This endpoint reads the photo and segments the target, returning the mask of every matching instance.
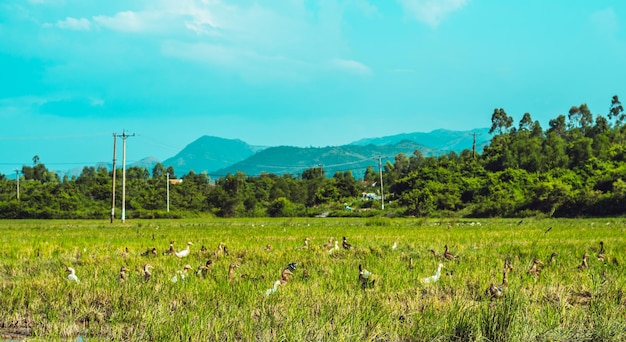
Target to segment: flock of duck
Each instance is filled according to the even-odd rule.
[[[496,285],[492,282],[486,292],[492,298],[499,298],[503,297],[505,291],[508,287],[508,274],[514,269],[510,261],[505,260],[501,285]],[[544,264],[540,259],[534,259],[530,267],[526,272],[528,275],[536,280],[540,277]],[[603,241],[600,241],[597,256],[598,261],[606,264],[608,260],[605,250]],[[577,267],[578,270],[583,271],[589,268],[588,260],[590,256],[588,253],[584,253],[581,262]],[[550,256],[549,263],[552,264],[558,255],[557,253],[553,252]],[[619,265],[618,258],[612,258],[612,264]]]
[[[445,245],[443,254],[439,255],[434,249],[429,250],[433,257],[441,260],[434,274],[420,279],[423,284],[430,284],[435,283],[440,279],[442,270],[446,261],[459,261],[459,257],[451,253],[447,245]],[[505,260],[502,275],[502,282],[498,285],[491,283],[485,292],[492,299],[502,298],[508,286],[508,274],[514,270],[513,266],[509,260]],[[265,291],[266,296],[276,293],[280,287],[288,284],[297,268],[297,262],[290,262],[280,272],[280,278],[273,282],[273,286]],[[206,277],[214,263],[213,259],[229,255],[228,249],[224,243],[220,243],[216,251],[212,253],[212,257],[207,260],[205,264],[199,266],[195,272],[197,276]],[[376,282],[371,272],[365,269],[362,264],[358,264],[358,283],[363,290],[374,287]],[[331,255],[342,249],[347,250],[354,249],[344,236],[340,247],[338,241],[332,237],[322,246]],[[190,256],[190,247],[194,243],[188,242],[185,249],[175,252],[174,241],[171,241],[168,249],[163,252],[163,256],[174,256],[181,259]],[[539,259],[535,259],[527,272],[528,276],[538,279],[542,271],[543,262]],[[170,278],[171,282],[184,281],[192,268],[191,264],[186,264]],[[81,283],[74,268],[66,267],[68,282]],[[144,281],[150,281],[152,277],[151,270],[153,266],[149,263],[145,263],[142,269]],[[602,240],[596,258],[605,264],[608,260]],[[230,263],[227,277],[231,281],[236,278],[235,271],[240,265],[236,263]],[[580,271],[589,268],[589,254],[585,253],[582,257],[582,261],[577,267]],[[121,266],[119,273],[118,282],[125,282],[128,278],[128,270],[126,266]],[[143,257],[158,257],[157,249],[153,247],[140,254]],[[309,248],[310,239],[305,237],[303,245],[296,248],[296,250],[303,250]],[[273,247],[269,244],[262,249],[266,251],[271,251]],[[413,258],[409,258],[409,269],[414,267]],[[550,256],[550,264],[558,254],[553,252]],[[302,277],[308,278],[308,270],[304,269]],[[200,252],[205,253],[209,251],[203,245]],[[397,249],[397,241],[391,247],[392,251]],[[618,260],[613,257],[612,262],[618,266]],[[240,278],[249,278],[248,274],[241,274]],[[129,255],[128,247],[126,248],[124,255]],[[452,277],[452,271],[447,274]]]

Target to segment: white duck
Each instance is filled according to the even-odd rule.
[[[71,267],[67,267],[65,271],[69,273],[67,277],[68,280],[71,281],[78,283],[80,283],[80,281],[77,276],[76,277],[75,270]]]
[[[394,243],[391,248],[393,250],[395,250],[397,247],[397,242],[394,242]]]
[[[308,244],[310,240],[308,237],[304,239],[304,245],[296,248],[296,250],[308,249]]]
[[[192,242],[188,242],[187,245],[187,247],[185,249],[175,253],[176,256],[180,258],[185,257],[187,257],[190,253],[190,245],[192,245]]]
[[[274,282],[273,288],[267,290],[266,292],[266,296],[268,296],[276,292],[278,288],[282,283],[281,280],[278,280]]]
[[[441,262],[438,266],[437,270],[435,275],[421,279],[426,284],[437,282],[439,279],[441,274],[441,270],[444,266]]]
[[[339,250],[338,242],[336,239],[334,242],[334,247],[330,248],[329,250],[329,254],[333,254],[335,252]]]
[[[179,271],[171,278],[171,282],[177,282],[180,277],[181,282],[182,281],[184,281],[187,274],[187,271],[192,268],[190,265],[185,265],[183,269],[184,270]]]

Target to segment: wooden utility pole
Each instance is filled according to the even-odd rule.
[[[21,199],[20,198],[20,193],[19,176],[19,169],[15,169],[16,175],[16,183],[17,181],[16,190],[17,200]]]
[[[382,167],[382,157],[379,157],[379,170],[380,182],[381,200],[381,210],[384,210],[384,190],[383,186]]]
[[[112,205],[110,221],[112,223],[114,222],[115,214],[115,200],[116,178],[116,144],[117,134],[113,133],[114,142],[113,146],[113,150],[112,181]]]

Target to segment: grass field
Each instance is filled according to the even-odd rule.
[[[233,219],[128,221],[124,224],[95,221],[0,221],[0,331],[2,339],[51,340],[165,340],[358,341],[523,341],[626,341],[626,271],[626,219],[544,220],[505,220],[449,221],[410,219],[316,219]],[[505,259],[513,265],[501,298],[494,298],[487,291],[491,283],[501,285]],[[294,261],[298,266],[285,284],[278,286],[275,293],[267,294],[286,266]],[[177,251],[192,242],[188,258],[163,255],[172,240]],[[376,282],[364,290],[359,279],[359,264],[372,273],[368,281]],[[544,262],[538,278],[527,273],[535,258]],[[421,279],[434,275],[439,262],[444,264],[439,280],[427,285]],[[338,240],[340,249],[331,253],[323,245],[331,236]],[[170,281],[187,263],[192,267],[184,280]],[[66,267],[75,268],[80,284],[67,279]],[[210,258],[213,262],[205,277],[195,273]],[[452,261],[442,257],[445,244],[456,257]],[[143,267],[147,263],[152,265],[150,280],[144,280]],[[578,269],[584,253],[589,253],[588,268]],[[127,280],[119,281],[120,267],[127,267]],[[353,247],[347,250],[340,247],[343,235]],[[140,256],[154,246],[159,256]],[[598,260],[601,240],[605,246],[604,261]],[[229,254],[217,253],[220,242],[226,246]],[[228,277],[231,263],[239,266]],[[302,248],[305,238],[309,238],[308,248]]]

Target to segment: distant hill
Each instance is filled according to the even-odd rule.
[[[211,173],[212,178],[218,178],[241,171],[247,175],[254,176],[262,173],[287,174],[298,175],[310,168],[323,166],[326,176],[332,176],[337,171],[345,171],[350,170],[356,178],[362,178],[367,167],[371,166],[378,170],[378,157],[382,158],[384,164],[388,161],[393,162],[396,155],[403,152],[409,158],[417,149],[425,156],[442,155],[453,151],[459,153],[466,149],[472,149],[475,133],[476,135],[477,151],[481,152],[484,146],[490,142],[491,138],[488,128],[480,128],[469,131],[454,131],[441,129],[426,133],[417,132],[377,138],[362,139],[348,145],[319,148],[303,148],[286,146],[270,147],[239,162]]]
[[[264,173],[300,175],[304,170],[322,166],[327,176],[332,176],[337,171],[351,170],[355,178],[362,178],[367,167],[371,166],[378,170],[378,158],[382,158],[383,164],[394,159],[397,154],[403,153],[409,157],[418,149],[425,156],[441,155],[453,151],[459,153],[466,149],[471,149],[476,135],[477,151],[481,152],[491,139],[488,128],[479,128],[467,131],[455,131],[440,129],[425,133],[420,132],[373,138],[360,139],[348,145],[318,148],[304,148],[287,146],[269,147],[252,146],[238,139],[227,139],[211,136],[202,136],[188,145],[176,155],[161,162],[165,167],[173,166],[177,176],[187,175],[191,169],[196,173],[207,172],[213,180],[240,171],[251,177]],[[147,157],[126,167],[137,166],[146,168],[151,172],[158,161],[155,157]],[[78,176],[82,171],[82,167],[69,170],[56,172],[61,176],[65,174]],[[111,163],[99,163],[96,167],[101,165],[111,169]]]
[[[443,129],[434,130],[427,133],[422,132],[408,133],[382,137],[374,138],[367,138],[356,141],[350,144],[363,146],[371,144],[378,146],[395,144],[404,140],[408,140],[440,151],[444,153],[453,151],[458,153],[466,149],[472,149],[474,135],[476,133],[477,151],[482,152],[483,147],[489,143],[491,139],[489,132],[489,128],[478,128],[467,131],[454,131]]]
[[[227,139],[211,136],[202,136],[188,145],[181,151],[173,157],[166,159],[163,163],[164,167],[173,166],[176,174],[180,176],[189,173],[190,169],[196,173],[200,173],[205,171],[210,172],[221,169],[241,161],[249,157],[262,148],[252,146],[238,139]]]
[[[384,164],[389,160],[393,161],[395,156],[401,152],[410,157],[416,149],[421,151],[424,156],[435,155],[441,152],[408,140],[404,140],[394,144],[377,146],[373,145],[362,146],[356,145],[348,145],[318,148],[311,147],[305,148],[285,146],[271,147],[259,152],[244,160],[227,167],[211,173],[212,178],[218,178],[241,171],[247,175],[254,176],[265,173],[298,175],[308,169],[321,166],[327,176],[331,176],[338,171],[344,172],[350,170],[356,178],[362,178],[368,166],[372,166],[378,171],[378,161],[380,156]]]

